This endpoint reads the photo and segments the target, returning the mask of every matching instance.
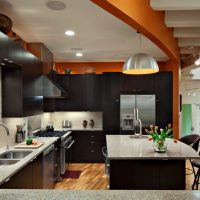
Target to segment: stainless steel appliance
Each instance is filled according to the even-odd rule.
[[[70,136],[62,140],[62,137],[61,140],[61,157],[60,155],[61,161],[61,175],[66,173],[64,172],[69,168],[69,164],[71,161],[71,148],[74,142],[74,139],[73,141],[72,136]]]
[[[120,122],[121,132],[122,134],[126,132],[130,134],[142,134],[142,129],[148,128],[150,124],[155,124],[155,95],[138,95],[122,94],[124,95],[120,95]]]
[[[72,122],[68,120],[63,120],[62,123],[62,127],[65,128],[71,128],[72,126]]]
[[[43,188],[46,189],[53,189],[54,185],[54,145],[51,145],[50,147],[46,149],[43,153]]]
[[[71,131],[39,131],[35,133],[34,132],[34,136],[39,137],[59,137],[58,144],[57,148],[54,149],[58,151],[57,155],[59,155],[57,159],[58,163],[57,170],[57,174],[55,179],[57,180],[55,181],[61,181],[62,179],[62,174],[66,173],[65,172],[65,171],[69,165],[70,160],[70,156],[69,153],[72,146],[74,142],[73,137],[72,139]]]

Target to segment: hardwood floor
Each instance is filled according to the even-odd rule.
[[[79,178],[77,179],[72,179],[68,178],[68,179],[65,178],[62,182],[58,182],[55,186],[55,189],[69,189],[82,190],[86,189],[93,190],[106,190],[107,188],[108,181],[107,179],[107,175],[104,173],[105,169],[105,165],[103,164],[87,163],[89,164],[86,163],[82,164],[70,164],[70,166],[69,170],[81,170],[82,172]]]
[[[81,170],[82,172],[79,178],[77,179],[69,179],[71,178],[66,179],[66,178],[61,182],[59,182],[55,185],[55,189],[65,189],[84,190],[86,189],[91,190],[107,190],[108,180],[107,176],[105,173],[105,171],[104,164],[88,163],[83,163],[81,164],[71,164],[70,166],[70,170]],[[191,190],[191,186],[193,182],[194,175],[192,174],[190,175],[186,175],[186,190]],[[191,168],[189,161],[188,163],[187,161],[186,166],[189,168]],[[199,186],[199,191],[200,189],[200,184]]]

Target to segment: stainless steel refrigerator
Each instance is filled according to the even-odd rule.
[[[142,134],[142,129],[144,133],[144,129],[149,127],[150,123],[151,124],[155,125],[155,95],[136,95],[122,94],[124,95],[120,95],[120,121],[121,133],[136,134]]]

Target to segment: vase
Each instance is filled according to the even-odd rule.
[[[94,124],[94,120],[90,120],[90,123],[89,124],[91,128],[93,128],[95,123]]]
[[[154,151],[161,153],[163,153],[167,151],[167,147],[166,142],[165,140],[157,140],[153,142]]]
[[[86,128],[88,123],[88,121],[87,120],[83,120],[83,124],[82,124],[84,128]]]

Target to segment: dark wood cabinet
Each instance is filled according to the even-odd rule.
[[[121,77],[121,92],[140,93],[154,93],[155,91],[155,74],[145,75],[132,75],[122,74]]]
[[[155,85],[156,103],[156,125],[158,125],[160,127],[165,128],[166,125],[173,122],[173,81],[172,72],[159,72],[155,78]]]
[[[45,160],[43,153],[39,154],[37,157],[32,160],[21,169],[9,179],[0,186],[0,188],[13,189],[52,189],[52,183],[47,182],[46,180],[54,180],[54,185],[58,178],[58,154],[59,154],[57,150],[58,145],[58,141],[54,144],[55,148],[53,154],[52,160],[45,161],[44,158]],[[48,168],[52,168],[53,169],[53,173],[45,173],[50,171],[44,168],[47,167],[48,164]],[[45,165],[44,167],[44,162],[49,162]],[[49,185],[51,187],[46,187]]]
[[[86,83],[86,110],[91,111],[101,111],[102,109],[102,76],[100,75],[91,74],[87,74],[85,75]]]
[[[102,92],[103,116],[103,129],[105,134],[119,134],[120,132],[120,83],[121,73],[104,73],[103,76]]]
[[[6,182],[1,185],[0,188],[15,189],[38,189],[42,188],[41,180],[42,178],[42,173],[41,169],[42,163],[42,155],[39,155],[36,159],[32,161],[25,166],[18,172],[14,175]]]
[[[128,160],[122,159],[124,160],[110,160],[110,190],[116,189],[130,190],[185,190],[185,160],[153,160],[151,159],[147,160],[143,159],[133,160]]]
[[[28,43],[27,46],[27,50],[30,52],[42,61],[43,65],[43,74],[48,74],[51,69],[52,69],[53,65],[53,55],[52,53],[44,44],[40,43]]]
[[[85,162],[86,163],[104,162],[104,159],[102,153],[102,147],[105,146],[106,141],[105,140],[105,133],[104,135],[103,131],[74,131],[73,134],[73,138],[75,141],[75,142],[72,148],[72,162],[77,163]]]
[[[42,73],[42,62],[38,60],[35,56],[24,50],[21,46],[10,39],[2,33],[0,33],[0,46],[4,48],[5,46],[5,51],[1,51],[0,56],[2,63],[2,107],[2,117],[17,117],[28,116],[37,114],[41,114],[43,111],[43,98],[39,95],[37,81],[39,77]],[[13,103],[13,97],[16,100]]]
[[[68,93],[68,97],[66,98],[55,98],[55,100],[46,99],[44,102],[44,111],[48,112],[57,111],[98,111],[102,110],[102,99],[101,101],[102,95],[102,79],[101,75],[92,74],[88,74],[82,75],[84,74],[68,75],[62,75],[58,74],[53,77],[54,82],[61,87]]]

